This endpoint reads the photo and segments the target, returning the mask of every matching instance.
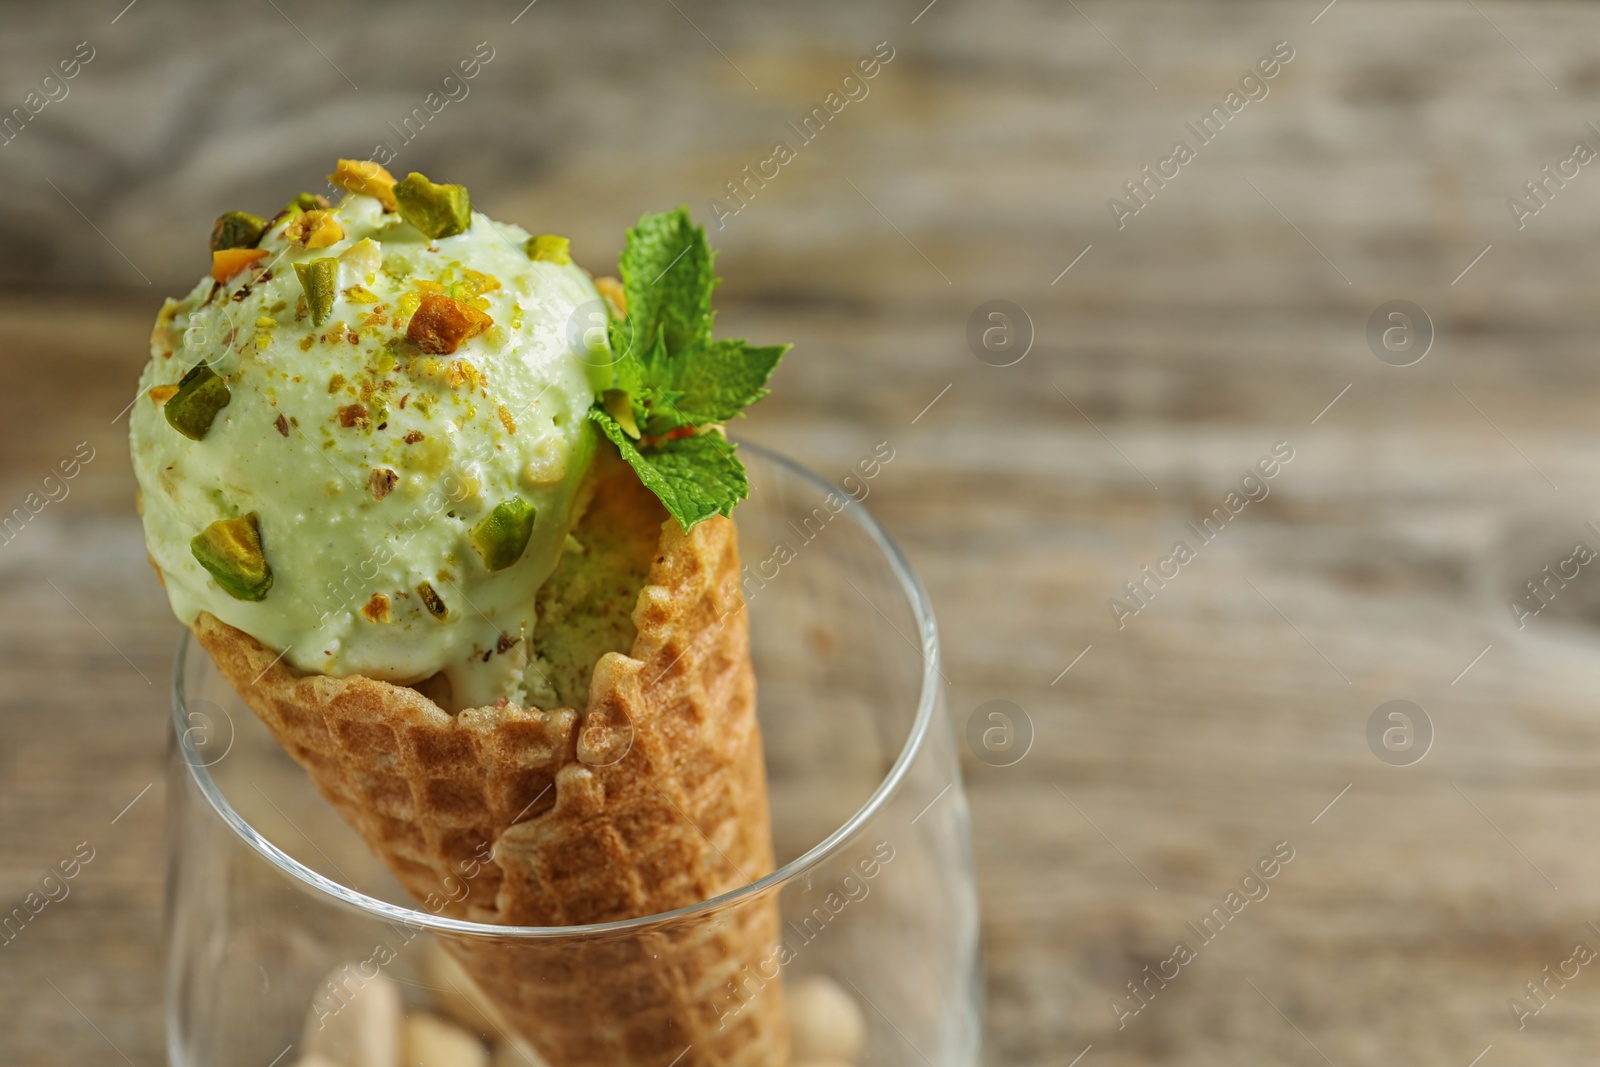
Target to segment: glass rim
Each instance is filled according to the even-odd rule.
[[[811,848],[759,879],[694,904],[649,915],[594,924],[555,926],[496,925],[432,914],[385,901],[333,880],[296,860],[256,830],[230,803],[189,740],[184,676],[190,654],[196,645],[192,632],[185,630],[174,656],[172,680],[174,734],[190,778],[216,815],[259,856],[308,890],[369,916],[432,932],[488,938],[538,940],[624,933],[707,915],[760,896],[795,879],[839,851],[895,795],[927,739],[937,704],[941,650],[931,600],[905,556],[864,505],[845,493],[845,509],[886,558],[912,610],[922,640],[923,668],[917,709],[910,730],[893,764],[869,797],[851,816]],[[737,444],[827,493],[838,493],[836,486],[798,463],[762,445],[740,440]]]

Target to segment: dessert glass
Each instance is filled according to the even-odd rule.
[[[776,895],[782,915],[782,948],[733,984],[706,992],[717,1018],[730,1020],[769,983],[824,975],[851,999],[866,1028],[858,1064],[970,1067],[978,1062],[980,1035],[979,942],[972,853],[954,729],[945,712],[938,642],[931,606],[904,558],[853,495],[866,496],[871,483],[849,477],[838,487],[753,444],[741,447],[753,492],[737,511],[778,865],[773,873],[717,898],[664,914],[593,926],[552,928],[483,925],[450,918],[406,895],[186,636],[176,653],[169,774],[169,865],[167,923],[167,1018],[169,1062],[176,1067],[291,1067],[304,1052],[307,1019],[313,1031],[380,974],[397,982],[407,1011],[458,1015],[463,991],[438,966],[438,942],[487,940],[508,955],[636,957],[736,918],[736,911]],[[490,1033],[489,1042],[515,1043],[512,1035]],[[526,1063],[502,1048],[499,1063]]]

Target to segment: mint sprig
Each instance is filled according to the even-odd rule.
[[[712,338],[711,292],[718,283],[704,228],[694,225],[685,206],[673,211],[645,216],[629,233],[619,263],[628,315],[610,320],[607,334],[614,356],[615,387],[587,413],[685,530],[717,514],[727,515],[749,492],[745,471],[720,425],[767,395],[766,383],[789,346],[754,346],[743,340]]]

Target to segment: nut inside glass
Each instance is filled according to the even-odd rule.
[[[671,912],[585,927],[510,927],[455,920],[410,898],[243,704],[192,639],[184,637],[175,660],[170,760],[167,1016],[170,1063],[177,1067],[287,1067],[298,1062],[321,1029],[379,975],[398,985],[406,1011],[466,1021],[501,1063],[536,1063],[515,1035],[464,1017],[458,987],[438,949],[492,943],[510,956],[538,953],[541,960],[635,951],[738,920],[739,910],[776,897],[783,921],[771,953],[704,994],[717,1021],[732,1021],[772,983],[844,996],[790,998],[795,1063],[857,1044],[854,1063],[976,1065],[980,1043],[977,910],[968,822],[953,729],[945,714],[937,632],[928,599],[903,557],[862,506],[883,466],[867,455],[838,486],[748,442],[741,447],[753,489],[738,518],[778,865],[772,873],[721,896]],[[691,1035],[676,1034],[636,1062],[663,1067],[698,1064]],[[589,1025],[582,1010],[550,1025]],[[604,1005],[595,1004],[593,1025],[603,1025]],[[859,1042],[848,1039],[854,1021],[863,1024]]]

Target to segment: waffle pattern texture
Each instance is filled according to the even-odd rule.
[[[481,923],[548,926],[586,925],[657,914],[705,901],[761,877],[773,868],[768,801],[734,523],[719,516],[683,532],[628,475],[601,484],[584,523],[659,522],[659,543],[632,613],[632,654],[606,652],[593,664],[586,708],[543,711],[504,703],[449,714],[414,689],[362,677],[302,676],[276,659],[277,653],[206,613],[193,630],[231,685],[416,899],[460,897],[442,912]],[[779,984],[754,976],[778,939],[777,898],[769,894],[718,911],[616,934],[530,939],[445,936],[445,944],[526,1040],[558,1067],[779,1067],[788,1063],[787,1030]]]

